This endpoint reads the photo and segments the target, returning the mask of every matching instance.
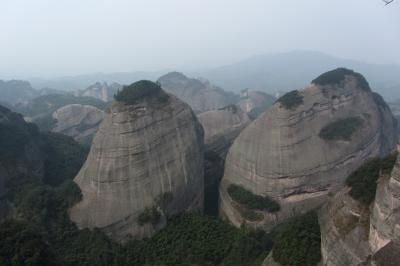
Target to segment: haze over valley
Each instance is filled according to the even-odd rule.
[[[234,265],[291,266],[400,266],[400,158],[399,151],[400,121],[400,2],[396,0],[277,1],[203,1],[159,0],[140,1],[108,0],[94,1],[7,0],[0,3],[0,32],[6,41],[0,43],[0,159],[0,265]]]

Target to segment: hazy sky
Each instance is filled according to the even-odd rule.
[[[342,57],[377,63],[400,63],[400,0],[396,0],[390,6],[384,6],[381,0],[180,0],[0,0],[0,78],[39,76],[45,77],[83,73],[170,69],[192,69],[212,67],[232,63],[256,54],[283,52],[294,50],[315,50]]]

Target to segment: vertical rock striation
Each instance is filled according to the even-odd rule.
[[[198,115],[199,122],[202,124],[204,131],[205,135],[204,140],[206,146],[206,150],[210,150],[215,152],[219,154],[221,158],[225,158],[227,152],[230,146],[234,140],[239,134],[250,122],[250,120],[247,114],[243,112],[240,108],[234,105],[231,105],[215,110],[204,112]]]
[[[141,238],[151,235],[156,230],[165,225],[165,217],[188,210],[201,210],[203,202],[203,130],[189,106],[178,99],[174,96],[166,94],[158,85],[149,81],[140,81],[123,89],[106,114],[93,141],[91,149],[86,162],[74,180],[82,190],[83,200],[70,210],[70,217],[81,228],[100,228],[113,238],[123,240],[129,236]]]
[[[391,175],[381,177],[378,184],[376,196],[373,207],[370,224],[370,231],[369,240],[372,250],[375,252],[383,248],[391,242],[397,243],[395,245],[400,245],[400,158],[399,156]]]
[[[344,186],[344,179],[369,158],[386,155],[392,151],[395,146],[397,139],[394,128],[394,121],[390,110],[382,99],[371,91],[367,82],[360,74],[346,69],[337,69],[317,77],[306,89],[289,93],[280,98],[273,106],[244,129],[232,145],[228,153],[225,165],[225,171],[220,188],[220,214],[230,220],[234,225],[239,226],[244,222],[253,226],[262,227],[267,230],[288,218],[308,211],[326,202],[329,194],[334,193]],[[278,202],[281,207],[278,213],[270,213],[262,210],[256,211],[261,218],[251,222],[242,216],[227,190],[231,184],[238,185],[256,195],[267,196]]]

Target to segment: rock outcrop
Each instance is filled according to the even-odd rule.
[[[100,228],[113,238],[123,240],[130,236],[137,238],[149,236],[165,225],[165,217],[189,210],[201,210],[203,203],[203,130],[189,106],[174,96],[167,94],[155,83],[148,81],[140,81],[122,89],[108,111],[95,136],[86,162],[74,180],[82,190],[83,200],[70,210],[70,218],[81,228]]]
[[[221,108],[234,103],[238,100],[238,96],[230,92],[225,91],[220,88],[214,86],[207,81],[206,80],[189,78],[181,73],[175,72],[171,72],[159,78],[158,81],[166,92],[176,95],[180,99],[189,104],[196,113],[198,113],[210,110]]]
[[[204,140],[205,144],[204,178],[205,194],[205,213],[209,215],[218,216],[218,200],[219,196],[218,192],[219,184],[224,172],[224,161],[228,150],[234,140],[238,135],[250,122],[248,115],[235,105],[231,105],[218,109],[204,112],[198,115],[199,122],[202,124],[205,134]]]
[[[257,118],[258,116],[264,112],[271,106],[272,106],[276,99],[275,97],[264,92],[246,89],[242,91],[241,92],[241,97],[237,104],[242,110],[249,114],[249,116],[253,119]]]
[[[210,150],[215,152],[219,154],[221,158],[225,158],[225,156],[230,146],[234,140],[239,134],[250,122],[248,115],[235,105],[231,105],[215,110],[207,111],[202,113],[198,115],[199,122],[202,124],[204,131],[204,142],[206,146],[206,150]]]
[[[103,101],[108,102],[112,101],[113,99],[114,94],[122,87],[121,85],[117,83],[107,84],[106,82],[100,83],[101,82],[96,82],[96,83],[90,86],[84,90],[82,91],[78,91],[75,96],[83,96],[92,97]]]
[[[398,255],[400,251],[400,214],[399,210],[400,204],[400,187],[399,183],[400,175],[400,157],[398,157],[392,172],[388,174],[381,170],[374,199],[370,204],[354,199],[351,195],[351,188],[346,187],[334,196],[320,211],[319,220],[321,227],[321,248],[323,261],[323,265],[331,266],[352,265],[378,265],[382,266],[393,265],[399,265],[400,261]],[[363,187],[367,187],[366,182],[371,182],[364,179]],[[388,166],[388,160],[382,164]],[[362,172],[364,175],[369,173]]]
[[[328,266],[351,265],[363,265],[371,254],[371,250],[368,242],[369,226],[369,219],[370,213],[369,208],[351,197],[349,193],[350,188],[346,187],[337,193],[330,202],[321,208],[319,220],[321,229],[321,249],[323,264]]]
[[[9,203],[6,199],[6,195],[8,190],[7,185],[8,182],[19,183],[16,179],[20,179],[28,177],[34,179],[42,179],[44,172],[44,160],[40,148],[37,144],[39,136],[39,132],[36,126],[26,123],[21,115],[10,111],[9,109],[0,106],[0,219],[6,217],[11,209]]]
[[[311,85],[300,91],[294,91],[283,96],[268,110],[243,130],[229,150],[225,165],[225,171],[220,188],[220,214],[230,220],[234,225],[239,226],[245,222],[251,226],[261,227],[267,230],[290,217],[317,207],[326,202],[329,196],[343,187],[345,178],[369,158],[383,156],[391,152],[395,146],[397,139],[394,128],[394,121],[390,110],[382,99],[371,91],[367,82],[360,74],[344,69],[339,69],[320,75]],[[238,185],[256,195],[267,196],[280,204],[280,212],[272,213],[260,210],[257,214],[262,217],[252,222],[244,218],[227,191],[231,184]]]
[[[90,146],[95,133],[96,133],[99,125],[104,117],[104,112],[101,110],[93,106],[77,104],[71,104],[60,108],[53,113],[52,116],[55,121],[55,125],[52,129],[53,132],[56,132],[73,137],[77,141],[81,143],[86,146]]]
[[[370,221],[370,230],[369,241],[373,252],[376,252],[388,245],[390,242],[394,242],[397,247],[400,243],[400,157],[399,157],[390,176],[382,176],[379,181]]]

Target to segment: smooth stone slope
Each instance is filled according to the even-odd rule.
[[[77,141],[85,145],[86,146],[90,146],[93,138],[100,124],[104,118],[104,112],[101,110],[93,106],[77,104],[72,104],[59,108],[51,115],[56,122],[51,131],[56,132],[73,137]]]
[[[166,216],[180,213],[186,210],[201,210],[203,205],[203,130],[189,106],[178,99],[174,96],[165,94],[161,89],[156,87],[159,92],[154,96],[145,97],[132,104],[115,101],[107,112],[93,141],[91,149],[86,162],[81,170],[74,180],[82,190],[83,200],[70,210],[70,218],[81,228],[100,228],[110,236],[118,240],[124,240],[128,237],[141,238],[150,236],[157,230],[165,226]],[[151,89],[158,85],[148,81],[140,81],[130,86],[134,90],[138,88]],[[140,223],[141,217],[146,214],[146,208],[155,210],[162,217],[150,217],[151,221]],[[156,98],[160,95],[164,98],[161,102]]]
[[[159,78],[158,81],[164,90],[176,96],[180,99],[189,104],[196,113],[200,113],[206,111],[221,108],[234,103],[238,100],[239,96],[231,92],[224,91],[223,89],[213,86],[210,82],[200,79],[189,78],[178,72],[171,72]]]
[[[227,152],[230,146],[234,140],[239,134],[250,122],[249,116],[238,107],[234,105],[230,105],[225,107],[215,110],[204,112],[198,115],[199,122],[202,124],[205,133],[204,142],[206,146],[206,150],[210,150],[215,152],[219,154],[221,158],[225,158]]]
[[[239,226],[244,223],[267,230],[290,217],[304,213],[319,206],[328,200],[328,194],[333,194],[343,187],[345,178],[369,158],[387,155],[394,149],[397,139],[395,132],[395,121],[390,110],[382,98],[372,92],[368,84],[361,75],[346,69],[338,69],[322,75],[309,86],[303,90],[285,95],[268,110],[243,130],[229,150],[225,165],[225,172],[220,188],[220,215],[225,217],[235,225]],[[226,191],[231,184],[236,184],[256,195],[267,196],[278,202],[281,207],[279,212],[271,213],[264,211],[256,211],[263,218],[253,221],[243,218],[235,203]],[[354,125],[354,119],[359,125]]]

